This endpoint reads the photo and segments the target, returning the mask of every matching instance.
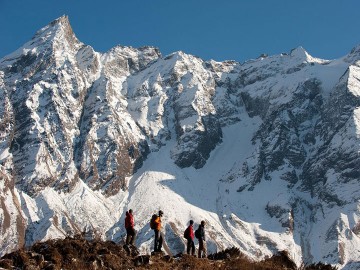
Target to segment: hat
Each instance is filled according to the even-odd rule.
[[[191,225],[195,222],[193,220],[190,220],[190,225]]]

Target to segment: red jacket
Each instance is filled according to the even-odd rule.
[[[189,225],[188,230],[189,230],[189,234],[188,235],[190,236],[191,240],[195,240],[194,239],[195,234],[194,236],[194,230],[192,225]]]
[[[134,228],[134,218],[132,214],[127,211],[126,214],[125,223],[125,227],[126,229],[130,228]]]

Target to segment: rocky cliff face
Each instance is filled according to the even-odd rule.
[[[72,31],[68,19],[65,15],[38,31],[32,40],[0,61],[0,178],[2,253],[7,252],[18,246],[54,237],[61,237],[83,230],[101,230],[107,238],[118,240],[122,232],[122,214],[127,207],[134,207],[143,215],[139,218],[140,240],[148,246],[147,216],[158,207],[172,211],[171,204],[187,209],[196,208],[197,217],[213,222],[209,230],[212,249],[235,245],[241,246],[250,257],[266,256],[280,249],[289,249],[298,263],[322,261],[348,267],[360,258],[359,219],[360,137],[360,49],[356,48],[344,58],[331,61],[314,58],[300,47],[287,54],[260,58],[243,63],[206,61],[179,51],[163,58],[158,49],[151,47],[134,48],[118,46],[103,54],[80,42]],[[180,216],[175,213],[168,216],[169,251],[180,246],[181,227],[195,213],[185,209]],[[147,198],[161,189],[166,200]],[[167,184],[170,179],[177,179],[175,184]],[[255,224],[267,223],[262,229]]]

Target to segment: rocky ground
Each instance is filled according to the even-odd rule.
[[[335,270],[333,266],[321,264],[297,267],[289,258],[286,252],[282,252],[272,257],[260,262],[251,261],[236,248],[232,248],[218,253],[209,255],[207,259],[201,259],[185,254],[179,254],[173,257],[160,253],[148,255],[140,255],[135,247],[129,247],[110,241],[93,240],[89,241],[80,236],[68,237],[64,239],[52,240],[35,244],[31,247],[26,249],[22,249],[4,256],[0,260],[0,269],[16,269],[37,270],[44,269],[49,270],[66,269],[87,269],[91,270],[100,269],[156,269],[160,270],[165,269],[181,270],[190,269],[217,269],[268,270],[272,269],[315,270]]]

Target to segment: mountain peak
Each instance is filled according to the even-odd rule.
[[[68,25],[70,24],[69,19],[67,15],[62,15],[62,16],[56,19],[50,23],[51,25],[62,24],[68,24]]]
[[[47,25],[36,32],[35,37],[37,36],[41,36],[44,34],[49,32],[50,31],[59,29],[67,32],[71,30],[72,33],[72,29],[70,24],[69,19],[67,15],[64,15],[60,17],[51,22]]]
[[[67,47],[72,49],[79,48],[83,45],[76,37],[74,33],[70,24],[69,19],[67,15],[64,15],[51,22],[36,32],[32,39],[26,43],[21,47],[12,53],[4,57],[3,61],[6,61],[7,65],[11,63],[19,57],[25,54],[27,54],[30,50],[33,54],[37,54],[42,51],[43,52],[47,51],[49,52],[60,49],[65,52]]]
[[[298,47],[291,50],[290,55],[294,57],[307,59],[307,58],[309,55],[305,49],[301,46]]]
[[[354,47],[349,54],[345,56],[345,61],[351,63],[351,62],[355,62],[359,60],[360,58],[360,43],[359,45]]]
[[[302,46],[300,46],[296,48],[291,50],[290,55],[292,57],[298,61],[312,63],[324,63],[329,61],[327,60],[326,60],[314,57],[307,52]]]
[[[71,47],[75,47],[77,45],[82,44],[76,37],[72,29],[69,19],[67,15],[64,15],[51,22],[46,26],[39,30],[35,35],[33,39],[40,39],[41,42],[48,41],[57,41],[60,43],[64,43],[62,42],[67,41],[70,46]]]

